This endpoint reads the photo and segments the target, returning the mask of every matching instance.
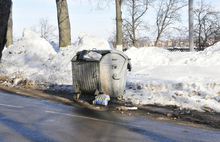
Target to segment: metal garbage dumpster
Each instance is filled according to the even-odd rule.
[[[128,57],[123,52],[116,50],[92,50],[88,51],[86,50],[82,50],[84,51],[77,52],[76,56],[73,57],[72,62],[72,68],[73,86],[76,96],[75,94],[75,99],[78,99],[81,93],[89,95],[98,95],[103,93],[110,96],[111,97],[120,97],[124,94],[126,83],[127,74],[127,70],[128,68],[130,72],[131,70],[131,64]],[[88,53],[96,53],[101,56],[97,59],[92,59],[88,58]]]

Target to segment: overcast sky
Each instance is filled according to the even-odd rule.
[[[85,32],[91,35],[97,35],[106,39],[110,37],[111,33],[114,29],[115,25],[113,19],[115,19],[115,7],[113,4],[109,7],[108,7],[103,10],[98,10],[92,9],[91,5],[88,2],[88,0],[67,0],[69,9],[70,21],[71,25],[72,43],[76,40],[80,32],[84,31]],[[49,18],[49,23],[52,25],[57,26],[57,20],[56,5],[55,0],[13,0],[13,22],[14,34],[15,38],[19,38],[22,36],[22,32],[24,28],[30,28],[38,23],[40,18]],[[216,6],[220,7],[220,0],[211,0],[212,4]],[[145,18],[148,20],[152,19],[154,15],[149,11]],[[187,7],[183,15],[187,16]]]

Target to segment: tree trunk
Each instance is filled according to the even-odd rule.
[[[69,16],[68,9],[67,1],[65,0],[56,0],[57,8],[58,25],[59,31],[59,47],[67,47],[65,46],[71,45],[71,32]]]
[[[122,31],[122,18],[121,5],[123,1],[124,0],[116,0],[116,49],[121,50],[122,50],[122,40],[123,36]]]
[[[7,31],[7,35],[6,40],[7,38],[6,47],[8,47],[13,44],[13,27],[12,12],[12,7],[13,3],[11,3],[10,13],[8,21]]]
[[[199,31],[199,51],[201,51],[201,26],[200,24]]]
[[[155,46],[156,48],[159,41],[159,37],[156,38]]]
[[[6,41],[7,26],[9,17],[11,4],[11,0],[0,0],[0,61],[2,56],[2,51],[4,48]]]
[[[135,14],[135,10],[134,12],[135,8],[135,1],[133,0],[132,3],[133,1],[132,8],[133,6],[132,11],[132,26],[133,40],[133,46],[136,47],[137,47],[136,38],[135,29],[136,31],[135,26],[135,16],[134,18]]]
[[[161,34],[161,32],[158,32],[158,35],[156,39],[155,46],[156,47],[157,47]]]

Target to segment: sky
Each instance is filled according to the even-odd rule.
[[[71,28],[72,42],[77,40],[78,36],[81,32],[85,32],[91,35],[96,35],[102,37],[107,40],[112,34],[115,28],[115,22],[114,24],[115,14],[115,8],[114,3],[102,10],[97,10],[89,4],[88,0],[67,0],[68,4],[70,19]],[[48,18],[51,25],[57,26],[57,21],[56,4],[54,0],[13,0],[13,18],[14,38],[17,39],[21,37],[24,28],[30,28],[37,24],[41,18]],[[152,9],[150,9],[144,18],[147,19],[150,24],[154,24],[152,19],[156,16],[155,15]],[[182,23],[187,23],[187,18],[188,12],[186,7],[183,12],[185,19]],[[212,0],[211,3],[216,6],[220,6],[220,2],[217,0]],[[95,4],[92,5],[95,6]]]
[[[70,20],[71,27],[72,43],[76,40],[78,36],[81,32],[85,32],[89,34],[94,35],[100,36],[106,39],[110,36],[111,30],[112,32],[114,28],[114,24],[113,20],[115,16],[115,10],[113,5],[112,4],[112,8],[107,8],[103,10],[96,10],[86,1],[88,0],[67,0],[68,4]],[[14,34],[15,38],[18,38],[22,36],[23,29],[26,28],[30,28],[38,24],[40,18],[49,18],[49,23],[52,25],[57,26],[57,17],[56,4],[54,0],[18,0],[20,1],[17,0],[13,1],[13,22]]]

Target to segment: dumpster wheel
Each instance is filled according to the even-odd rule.
[[[120,101],[123,99],[123,95],[125,94],[125,89],[122,95],[117,97],[116,99]]]
[[[73,100],[78,101],[81,94],[82,93],[75,93],[73,96]]]
[[[123,94],[122,96],[118,96],[117,99],[117,100],[121,101],[123,98]]]

